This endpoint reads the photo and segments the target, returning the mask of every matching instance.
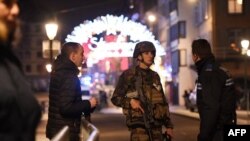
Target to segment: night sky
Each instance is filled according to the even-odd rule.
[[[60,31],[63,39],[65,38],[67,34],[72,32],[75,26],[77,26],[81,23],[86,20],[92,20],[99,16],[102,16],[107,14],[120,15],[122,14],[128,16],[132,12],[129,8],[129,0],[20,0],[20,7],[21,11],[20,16],[22,21],[29,22],[44,22],[44,23],[54,17],[56,17],[58,21],[60,27]]]

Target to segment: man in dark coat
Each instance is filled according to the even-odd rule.
[[[17,26],[17,20],[16,18],[19,12],[19,8],[16,0],[0,0],[0,85],[0,141],[35,141],[36,129],[40,121],[41,115],[41,108],[38,102],[34,96],[30,86],[27,81],[22,70],[21,63],[12,51],[12,44],[14,40],[15,30]]]
[[[212,54],[210,45],[207,40],[203,39],[198,39],[193,41],[192,46],[192,54],[193,60],[197,68],[198,75],[197,84],[197,102],[198,110],[200,118],[200,132],[198,135],[198,141],[223,141],[223,126],[229,124],[236,124],[236,95],[235,91],[234,82],[228,71],[221,67],[219,65],[216,61],[214,55]]]
[[[54,63],[52,69],[50,81],[49,94],[49,116],[47,125],[46,130],[46,136],[50,139],[54,137],[59,131],[61,129],[65,126],[69,126],[70,138],[71,141],[79,141],[79,137],[81,116],[84,112],[84,115],[89,115],[95,106],[96,106],[97,102],[95,98],[91,98],[90,100],[81,100],[81,91],[80,82],[78,76],[79,71],[78,67],[81,67],[84,59],[83,48],[80,44],[72,42],[67,42],[62,46],[61,53],[57,58]]]

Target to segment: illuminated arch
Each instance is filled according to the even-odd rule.
[[[165,55],[165,50],[155,38],[153,34],[148,30],[146,26],[141,24],[142,23],[135,22],[122,15],[120,16],[114,16],[109,14],[107,15],[98,17],[92,21],[87,20],[78,26],[74,28],[73,32],[69,35],[67,35],[66,42],[74,41],[79,43],[84,46],[84,50],[88,59],[89,63],[93,64],[98,62],[98,61],[107,57],[131,57],[136,43],[142,41],[151,41],[155,46],[157,51],[155,56],[160,56]]]

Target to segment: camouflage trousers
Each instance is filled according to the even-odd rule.
[[[146,129],[142,128],[133,128],[135,129],[130,129],[130,141],[150,141],[148,133]],[[151,128],[152,137],[153,141],[163,141],[162,132],[162,128],[153,128],[152,130]]]

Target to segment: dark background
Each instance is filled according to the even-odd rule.
[[[133,13],[138,12],[138,6],[131,10],[129,7],[131,0],[19,0],[20,8],[20,17],[22,21],[31,23],[38,22],[42,22],[46,23],[47,21],[56,19],[59,24],[60,30],[59,28],[62,37],[60,37],[64,39],[66,35],[72,32],[74,27],[79,25],[81,23],[86,20],[92,20],[99,16],[104,16],[108,14],[116,15],[118,16],[122,14],[123,15],[130,17]],[[143,6],[145,11],[151,7],[156,4],[156,0],[144,0],[146,1],[140,0],[132,0],[135,5],[140,3],[143,1]]]

